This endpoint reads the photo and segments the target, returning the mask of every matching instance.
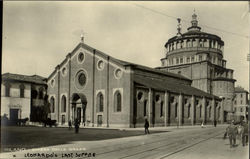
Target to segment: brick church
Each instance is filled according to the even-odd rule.
[[[200,123],[210,124],[215,120],[220,123],[224,122],[228,111],[230,114],[230,108],[225,107],[225,103],[233,100],[231,98],[234,91],[234,87],[233,70],[225,68],[227,63],[223,58],[223,47],[224,43],[218,36],[202,32],[201,33],[195,13],[191,22],[192,26],[188,28],[188,33],[181,34],[179,29],[177,36],[170,39],[165,46],[167,50],[165,58],[161,59],[163,66],[156,68],[152,68],[116,59],[84,43],[83,39],[66,57],[61,63],[56,66],[54,71],[50,75],[47,80],[49,100],[51,109],[50,118],[57,120],[60,125],[67,125],[69,120],[73,121],[77,118],[81,123],[81,125],[98,127],[143,127],[145,118],[149,120],[151,126],[189,125],[202,124]]]

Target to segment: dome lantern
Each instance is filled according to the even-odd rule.
[[[198,25],[197,14],[196,16],[195,11],[194,9],[194,14],[192,16],[191,25],[192,26],[187,29],[189,31],[200,31],[201,29]]]

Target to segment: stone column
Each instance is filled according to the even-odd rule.
[[[211,104],[212,109],[211,107],[212,113],[211,114],[212,118],[212,122],[214,122],[216,118],[215,109],[216,109],[215,106],[215,99],[213,97],[212,102],[212,106]]]
[[[68,81],[68,107],[66,108],[67,110],[67,121],[71,120],[70,119],[70,115],[71,109],[70,108],[71,102],[70,104],[71,100],[70,101],[71,93],[71,77],[72,79],[71,74],[71,53],[68,53],[68,55],[66,57],[68,61],[68,74],[69,74],[68,78],[69,76]]]
[[[167,126],[169,118],[168,114],[170,113],[168,113],[169,107],[169,94],[166,90],[164,96],[164,125]]]
[[[187,39],[184,39],[183,42],[183,48],[186,48],[187,46],[186,42],[187,44]]]
[[[177,48],[177,42],[175,40],[174,45],[174,50],[178,49]]]
[[[214,46],[217,50],[218,48],[218,43],[219,42],[215,41],[215,46]]]
[[[206,39],[205,46],[206,47],[210,48],[209,47],[209,44],[210,40],[208,39]]]
[[[178,122],[179,126],[182,126],[183,121],[182,123],[183,118],[182,120],[182,115],[183,111],[182,113],[183,107],[183,95],[180,93],[179,97],[178,108],[179,109],[178,114],[178,120],[179,124]]]
[[[75,121],[75,109],[76,105],[74,104],[72,104],[72,122]]]
[[[206,100],[204,96],[203,95],[202,102],[202,120],[205,125],[206,121],[206,108],[207,110],[206,105]]]
[[[224,99],[225,99],[224,97],[220,103],[221,107],[221,112],[218,112],[222,114],[220,116],[221,118],[221,124],[224,124]]]
[[[152,109],[153,99],[152,94],[152,90],[153,89],[149,88],[148,99],[148,119],[150,126],[152,122],[151,123],[152,119],[151,121],[152,115]]]
[[[192,95],[191,102],[191,113],[190,111],[191,117],[191,124],[194,125],[194,115],[195,111],[194,113],[195,103],[195,99],[194,95]]]

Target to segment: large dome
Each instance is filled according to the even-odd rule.
[[[213,41],[211,40],[218,41],[218,43],[222,46],[224,46],[224,41],[222,41],[220,37],[216,35],[204,32],[199,31],[201,30],[197,31],[191,31],[193,30],[189,31],[185,33],[181,34],[181,36],[175,36],[169,39],[167,43],[166,42],[165,47],[169,44],[175,41],[187,39],[197,38],[204,39],[211,39],[209,40]]]
[[[197,15],[195,14],[192,15],[191,26],[187,29],[188,31],[182,34],[181,32],[180,34],[180,28],[178,28],[178,32],[177,35],[169,39],[165,45],[166,49],[167,47],[167,52],[170,53],[173,51],[175,52],[178,50],[180,51],[184,49],[185,48],[189,48],[189,50],[193,48],[198,49],[196,48],[200,49],[199,48],[203,50],[206,48],[215,49],[221,53],[222,54],[223,53],[223,49],[224,43],[219,36],[201,31],[201,27],[198,26]]]

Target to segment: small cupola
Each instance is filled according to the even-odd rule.
[[[194,14],[192,16],[191,25],[192,26],[187,29],[189,31],[200,31],[201,29],[198,25],[197,14],[196,16],[195,11],[194,9]]]

